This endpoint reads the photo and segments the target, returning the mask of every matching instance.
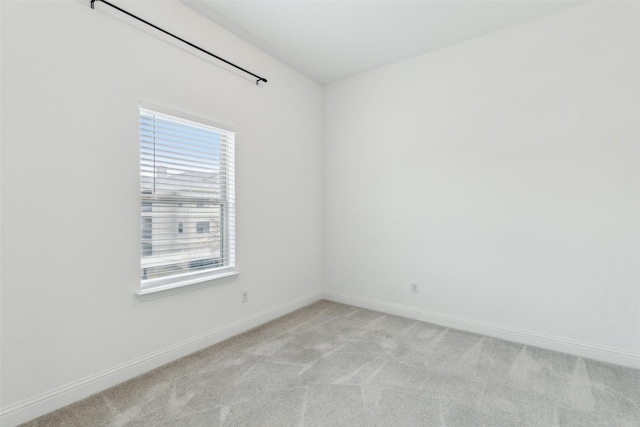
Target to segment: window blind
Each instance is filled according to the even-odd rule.
[[[146,288],[198,281],[234,270],[235,264],[234,171],[234,133],[229,131],[190,120],[141,108],[140,113],[140,181],[141,209],[141,288]]]

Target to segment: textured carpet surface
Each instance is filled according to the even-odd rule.
[[[327,301],[320,301],[246,333],[189,356],[26,424],[30,427],[151,426],[440,426],[552,426],[640,426],[640,371],[594,361]]]

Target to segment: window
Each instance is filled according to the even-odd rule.
[[[198,222],[196,226],[196,232],[199,233],[209,233],[210,227],[210,223],[208,222]]]
[[[169,289],[229,276],[235,272],[234,167],[234,133],[205,123],[141,108],[140,113],[140,183],[141,205],[141,293]]]
[[[142,223],[142,235],[141,237],[143,242],[151,239],[152,235],[152,218],[143,214],[142,219],[141,217]]]
[[[150,256],[152,253],[151,248],[151,244],[146,242],[142,242],[142,256]],[[144,278],[146,278],[146,271],[144,271],[143,274]]]

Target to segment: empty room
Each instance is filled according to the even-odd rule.
[[[0,423],[3,427],[184,426],[388,426],[489,427],[640,426],[640,1],[429,1],[1,0],[1,214]]]

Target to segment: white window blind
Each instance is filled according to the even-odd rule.
[[[234,133],[226,130],[178,117],[140,108],[140,181],[141,203],[141,277],[142,289],[188,284],[206,280],[234,271],[235,263],[234,174]]]

